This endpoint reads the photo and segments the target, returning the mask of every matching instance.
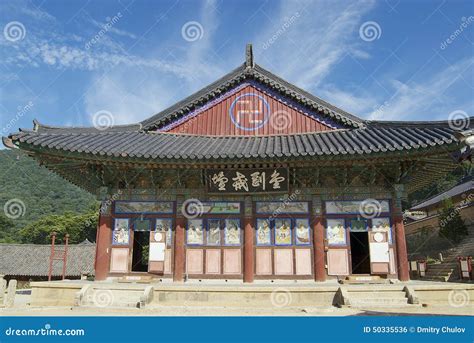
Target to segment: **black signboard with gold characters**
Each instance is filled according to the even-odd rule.
[[[288,192],[288,169],[284,168],[267,168],[265,169],[211,169],[206,171],[206,175],[208,192],[213,193],[260,193],[283,192]]]

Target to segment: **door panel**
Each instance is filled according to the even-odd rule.
[[[129,248],[112,248],[111,255],[110,272],[112,273],[116,272],[120,273],[124,273],[128,272],[129,250]]]
[[[328,275],[349,275],[349,257],[347,249],[329,249],[327,253]]]
[[[259,275],[272,275],[272,249],[268,248],[269,249],[260,248],[256,250],[256,274]]]
[[[241,260],[242,258],[240,249],[224,249],[223,256],[224,254],[223,273],[224,274],[242,274],[242,264]]]
[[[219,249],[207,249],[206,252],[206,274],[220,274],[221,272],[221,250]]]
[[[312,273],[312,265],[311,250],[309,249],[296,249],[295,251],[296,269],[296,275],[311,275]]]
[[[292,275],[293,273],[293,250],[291,249],[275,249],[274,252],[274,266],[275,274],[278,275]]]
[[[165,265],[166,252],[166,234],[159,232],[151,231],[150,234],[149,257],[148,272],[152,273],[164,274]]]
[[[386,232],[369,232],[369,245],[370,249],[371,271],[374,274],[388,274],[390,271],[390,253],[389,249],[388,236]]]
[[[186,269],[188,274],[203,274],[204,270],[203,265],[203,261],[204,253],[203,249],[187,249],[186,254]]]

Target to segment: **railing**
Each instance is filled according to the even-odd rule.
[[[56,232],[52,232],[51,235],[52,242],[51,243],[51,248],[50,261],[49,266],[48,281],[51,281],[52,277],[53,269],[53,263],[55,260],[62,261],[63,264],[62,269],[62,280],[65,280],[67,262],[68,244],[69,234],[65,234],[65,245],[61,248],[57,248],[55,245],[56,236]]]

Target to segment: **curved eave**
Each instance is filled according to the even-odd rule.
[[[18,143],[17,147],[23,150],[34,153],[38,155],[46,155],[80,161],[96,163],[100,163],[107,162],[121,164],[162,165],[181,165],[188,168],[196,167],[211,164],[231,164],[276,163],[286,163],[309,162],[317,161],[322,162],[333,162],[356,161],[369,164],[377,163],[377,160],[396,158],[402,160],[412,160],[441,154],[447,155],[458,148],[458,144],[454,141],[453,143],[440,145],[435,147],[404,150],[382,151],[366,153],[356,152],[345,152],[335,151],[323,154],[307,153],[296,154],[270,153],[264,156],[257,154],[241,154],[230,157],[226,157],[222,155],[218,157],[213,157],[208,154],[191,154],[184,158],[177,158],[171,154],[162,158],[150,158],[109,153],[101,154],[81,151],[72,151],[54,148],[51,148],[24,143]]]

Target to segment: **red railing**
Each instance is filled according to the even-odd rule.
[[[48,281],[51,281],[52,277],[53,267],[53,263],[56,259],[63,262],[62,271],[62,280],[66,279],[65,278],[66,272],[67,259],[68,245],[69,234],[65,234],[65,243],[63,247],[58,248],[55,244],[56,236],[56,232],[51,232],[51,248],[49,268]]]

